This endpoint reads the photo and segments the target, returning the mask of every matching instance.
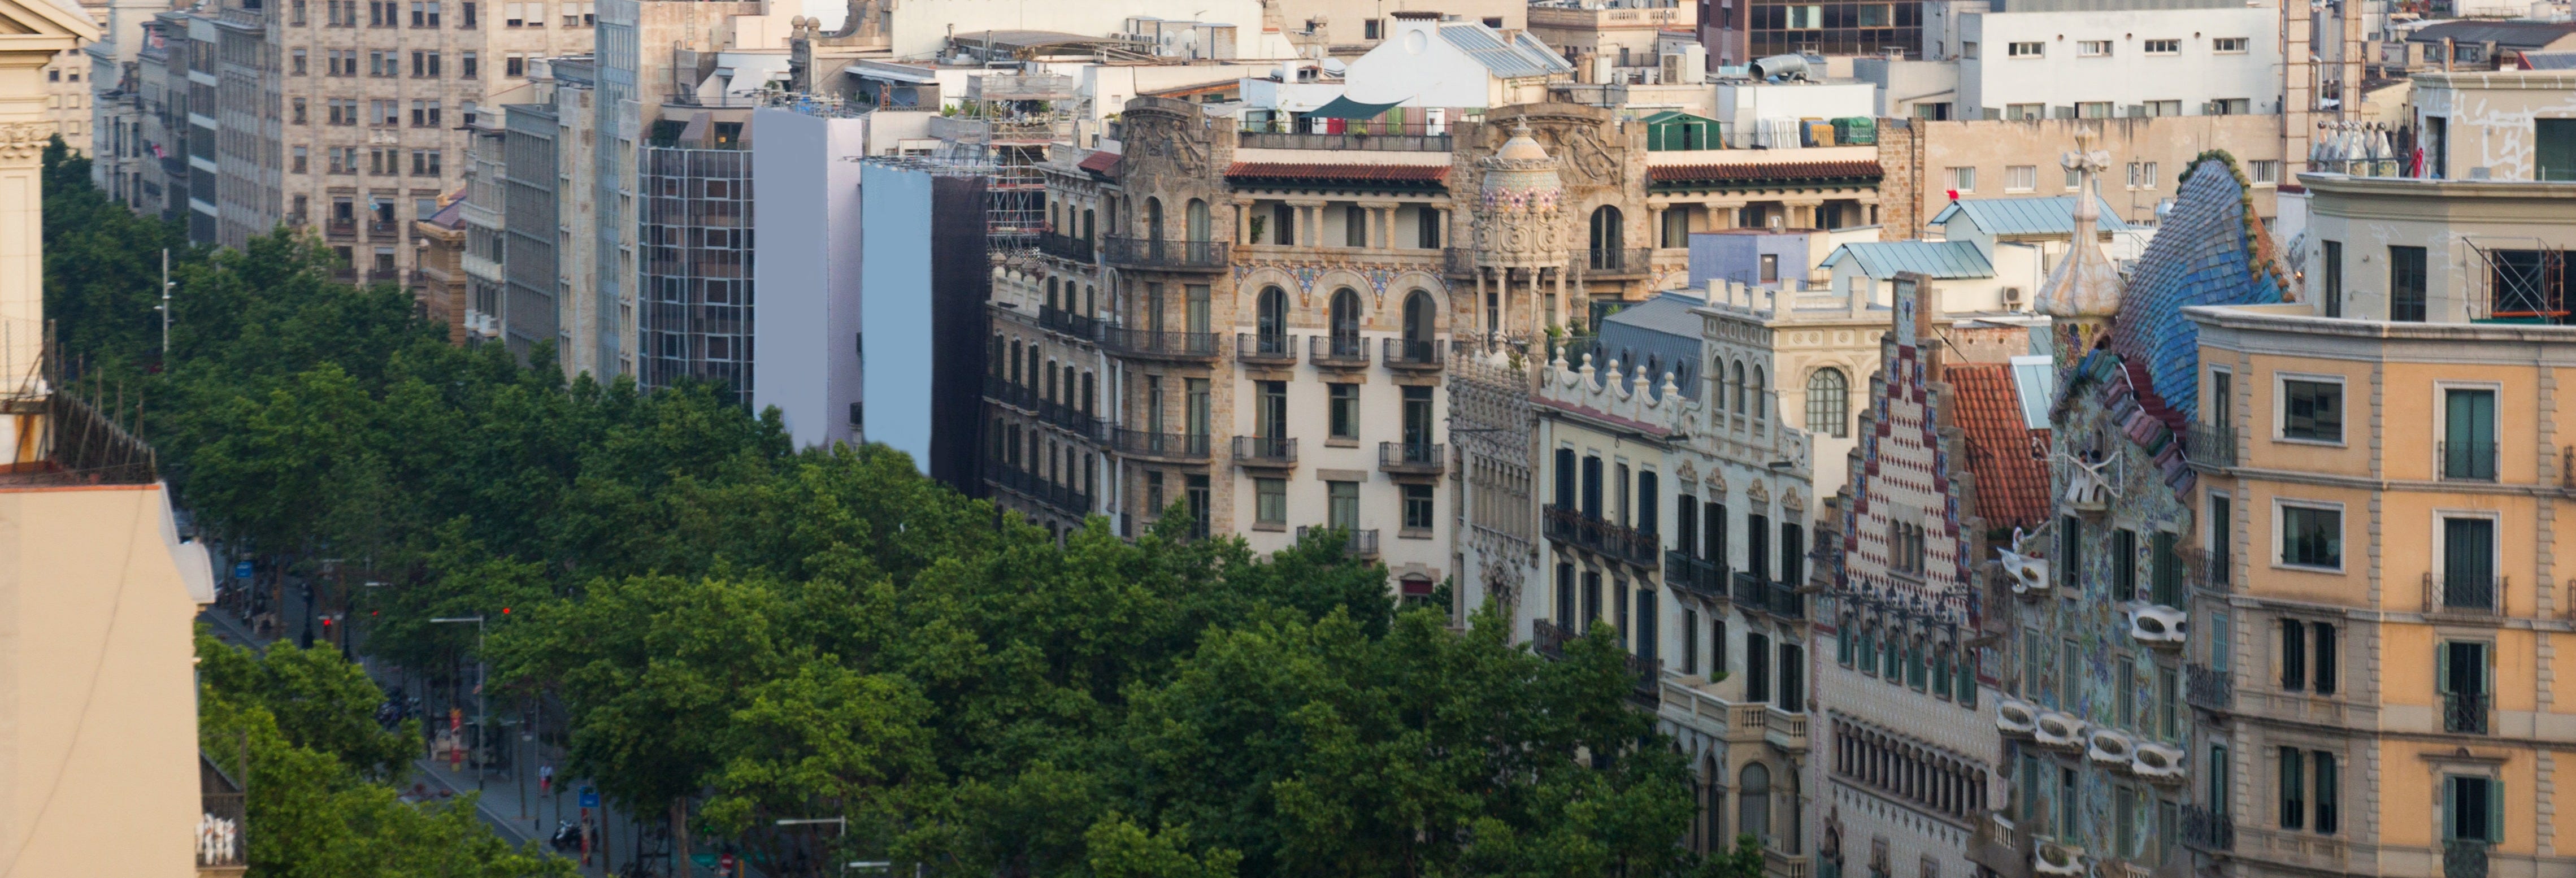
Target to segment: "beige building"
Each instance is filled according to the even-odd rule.
[[[2567,85],[2545,92],[2546,73],[2425,74],[2416,84],[2417,118],[2451,118],[2449,174],[2479,167],[2487,179],[2411,179],[2302,174],[2314,208],[2304,241],[2304,294],[2298,304],[2190,309],[2199,331],[2200,397],[2210,401],[2190,448],[2201,486],[2194,630],[2225,633],[2190,647],[2191,704],[2210,724],[2184,837],[2220,874],[2547,875],[2575,866],[2558,834],[2575,830],[2555,801],[2555,759],[2576,737],[2576,725],[2553,691],[2569,660],[2557,651],[2576,593],[2554,562],[2555,546],[2570,539],[2562,506],[2575,482],[2555,388],[2576,366],[2562,254],[2576,239],[2576,192],[2530,180],[2529,152],[2511,149],[2542,135],[2531,110],[2567,100]]]
[[[63,388],[63,374],[47,366],[41,339],[41,210],[37,156],[55,127],[45,71],[99,31],[78,8],[40,2],[0,11],[11,36],[0,48],[0,206],[0,376],[0,405],[8,411],[0,451],[0,719],[0,868],[23,875],[178,876],[240,872],[241,800],[201,798],[193,688],[193,615],[213,598],[211,570],[203,547],[181,541],[148,448],[111,424],[93,402]]]
[[[1572,60],[1582,81],[1591,82],[1644,84],[1666,82],[1663,54],[1658,48],[1668,30],[1686,35],[1697,32],[1699,5],[1669,1],[1613,3],[1576,1],[1531,5],[1527,11],[1530,34]],[[1705,73],[1705,52],[1674,69],[1676,83],[1697,82]]]
[[[1885,176],[1881,184],[1882,221],[1886,241],[1920,237],[1926,224],[1956,196],[2066,195],[2076,191],[2074,180],[2060,165],[2060,154],[2084,132],[2091,132],[2098,148],[2110,156],[2100,195],[2115,216],[2133,225],[2155,225],[2159,207],[2176,197],[2178,176],[2204,151],[2225,150],[2235,158],[2253,186],[2249,193],[2256,214],[2268,220],[2276,215],[2276,188],[2282,181],[2282,116],[2272,115],[2197,115],[2101,119],[1934,121],[1919,119],[1891,120],[1877,131],[1877,151]]]

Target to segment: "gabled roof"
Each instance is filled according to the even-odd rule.
[[[1094,151],[1079,162],[1077,167],[1084,171],[1100,175],[1114,175],[1123,157],[1120,153],[1105,151]]]
[[[72,41],[85,42],[99,40],[102,35],[88,12],[70,0],[38,0],[38,2],[20,2],[0,4],[0,18],[8,21],[11,40],[23,44],[20,48],[54,50],[74,48]]]
[[[1698,340],[1702,335],[1702,318],[1692,310],[1706,302],[1703,298],[1682,293],[1667,292],[1626,307],[1603,320],[1605,327],[1614,324]]]
[[[1991,235],[2002,237],[2029,235],[2072,235],[2074,196],[2028,196],[2020,197],[1960,199],[1949,204],[1930,220],[1930,224],[1944,224],[1963,213],[1977,226]],[[2107,203],[2097,199],[2098,213],[2097,228],[2103,232],[2123,231],[2130,228]]]
[[[2440,23],[2416,29],[2405,38],[2408,43],[2439,43],[2447,38],[2459,45],[2477,45],[2492,41],[2505,49],[2532,49],[2547,48],[2576,34],[2576,23],[2517,21],[2460,20]]]
[[[1994,275],[1991,263],[1975,244],[1968,242],[1897,241],[1893,242],[1856,242],[1843,244],[1824,260],[1821,266],[1831,269],[1847,259],[1854,260],[1864,274],[1874,279],[1889,279],[1901,272],[1913,272],[1937,279],[1986,278]]]
[[[2051,505],[2049,475],[2041,455],[2047,446],[2049,431],[2027,428],[2011,368],[2001,364],[1965,364],[1944,368],[1941,378],[1953,388],[1950,423],[1963,431],[1969,466],[1975,485],[1975,515],[1983,518],[1989,528],[2034,527],[2048,517]]]
[[[1508,37],[1475,21],[1440,24],[1439,31],[1442,38],[1488,69],[1493,75],[1503,78],[1541,77],[1557,73],[1570,73],[1573,69],[1569,63],[1524,33]]]

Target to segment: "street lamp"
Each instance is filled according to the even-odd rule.
[[[477,729],[477,742],[485,734],[488,721],[488,696],[486,683],[488,678],[488,662],[484,660],[485,618],[480,614],[468,617],[443,617],[430,619],[430,623],[471,623],[477,626],[477,647],[478,673],[476,690],[478,706]],[[482,791],[485,779],[484,760],[477,758],[477,792]]]

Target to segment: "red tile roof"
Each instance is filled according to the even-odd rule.
[[[2043,458],[2049,431],[2028,429],[2009,365],[1996,364],[1964,364],[1946,367],[1941,378],[1952,387],[1955,403],[1949,421],[1964,431],[1970,472],[1974,475],[1976,506],[1961,513],[1982,517],[1989,528],[2034,527],[2047,519],[2051,505],[2049,474]]]
[[[1831,178],[1878,178],[1882,176],[1881,166],[1873,160],[1837,160],[1833,161],[1800,161],[1658,166],[1648,167],[1648,180],[1656,183],[1718,181],[1724,182],[1766,180]]]
[[[1122,159],[1122,154],[1106,151],[1094,151],[1077,165],[1081,170],[1099,174],[1113,174]]]
[[[1394,183],[1436,183],[1444,181],[1450,169],[1449,165],[1419,165],[1235,162],[1226,171],[1227,178],[1318,180]]]

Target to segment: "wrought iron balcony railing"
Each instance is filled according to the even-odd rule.
[[[1103,254],[1107,263],[1125,267],[1168,270],[1219,270],[1228,266],[1230,249],[1226,242],[1208,241],[1178,241],[1146,238],[1108,237],[1103,240]]]
[[[1168,433],[1138,430],[1122,427],[1114,427],[1111,432],[1112,448],[1121,455],[1159,458],[1179,461],[1204,463],[1210,459],[1210,437],[1202,434]]]
[[[2191,706],[2219,713],[2225,713],[2232,710],[2232,678],[2229,673],[2198,664],[2190,664],[2185,666],[2186,678],[2186,700]]]
[[[2496,616],[2502,613],[2502,590],[2508,579],[2493,576],[2439,575],[2427,572],[2423,579],[2427,612],[2476,616]]]
[[[1445,353],[1443,346],[1436,342],[1390,338],[1383,340],[1383,360],[1387,368],[1413,370],[1437,370],[1444,365]]]
[[[1267,333],[1238,333],[1235,353],[1238,360],[1246,363],[1272,365],[1294,364],[1298,358],[1292,337],[1285,334]]]
[[[1238,465],[1270,468],[1291,467],[1297,464],[1297,440],[1292,437],[1258,436],[1234,436],[1232,440],[1233,458]]]
[[[1344,550],[1350,556],[1360,558],[1372,558],[1379,554],[1379,531],[1375,529],[1349,529],[1345,531]],[[1330,529],[1319,526],[1299,526],[1296,532],[1297,538],[1300,542],[1304,541],[1310,533]]]
[[[1051,305],[1041,305],[1039,313],[1039,324],[1041,328],[1087,340],[1098,340],[1101,324],[1096,318],[1070,312]]]
[[[2206,852],[2223,852],[2233,850],[2235,831],[2231,815],[2215,812],[2199,804],[2184,804],[2181,810],[2181,841],[2187,846]]]
[[[1094,246],[1089,239],[1051,233],[1037,236],[1037,249],[1044,254],[1078,263],[1089,264],[1094,262]]]
[[[1678,549],[1665,551],[1664,577],[1666,586],[1716,600],[1729,600],[1726,569],[1709,560],[1693,557],[1690,553]]]
[[[1320,367],[1366,367],[1370,361],[1369,350],[1362,339],[1354,335],[1318,335],[1310,337],[1309,361]]]
[[[1380,450],[1380,467],[1383,471],[1400,474],[1438,474],[1445,469],[1445,445],[1430,443],[1402,442],[1382,442]]]
[[[2188,429],[2185,439],[2186,460],[2194,464],[2215,468],[2225,468],[2237,465],[2236,431],[2232,426],[2206,423],[2194,423]]]
[[[1100,344],[1111,352],[1122,356],[1188,360],[1209,360],[1219,356],[1220,336],[1215,333],[1131,329],[1104,325],[1099,334]]]
[[[2449,733],[2483,735],[2490,733],[2490,714],[2492,698],[2484,693],[2468,692],[2450,692],[2442,694],[2444,731]]]

